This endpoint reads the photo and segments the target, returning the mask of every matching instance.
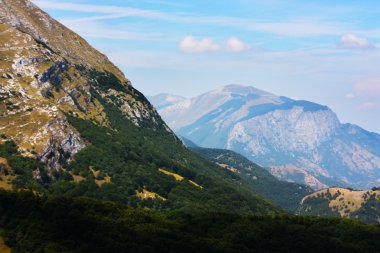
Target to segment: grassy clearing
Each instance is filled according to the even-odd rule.
[[[0,189],[3,189],[8,191],[13,189],[12,182],[14,178],[15,180],[15,176],[11,175],[5,175],[8,174],[4,172],[9,172],[9,167],[8,160],[2,157],[0,157]],[[1,253],[1,250],[0,252]]]
[[[183,181],[184,179],[184,177],[178,174],[171,172],[168,171],[160,168],[159,171],[167,175],[174,177],[176,181]]]
[[[71,175],[73,177],[73,181],[76,183],[80,183],[82,181],[86,179],[82,176],[73,174],[72,172]]]
[[[154,192],[151,192],[145,189],[143,189],[142,192],[136,191],[136,196],[141,199],[160,199],[166,201],[164,200],[168,200],[167,199]]]
[[[373,195],[380,196],[380,191],[358,191],[342,188],[334,187],[336,188],[331,188],[322,190],[305,197],[304,200],[308,198],[316,198],[320,197],[325,198],[329,198],[329,208],[332,210],[337,210],[342,217],[347,217],[354,212],[360,209],[367,200],[369,196]],[[333,196],[330,199],[329,196]]]
[[[182,182],[185,178],[182,176],[178,174],[171,172],[168,171],[160,168],[159,171],[165,174],[173,177],[177,181]],[[203,189],[203,187],[195,182],[191,180],[189,180],[189,183],[198,188]]]
[[[104,177],[104,179],[97,179],[99,176],[101,171],[93,168],[94,167],[90,167],[90,169],[95,179],[95,183],[100,187],[102,187],[105,183],[109,183],[111,182],[111,178],[107,173]]]
[[[111,178],[107,173],[106,176],[105,175],[104,179],[101,180],[95,179],[95,183],[100,187],[104,186],[103,185],[103,184],[112,182],[111,181]]]
[[[3,189],[9,191],[13,189],[12,181],[17,177],[15,176],[10,175],[4,176],[0,175],[0,189]]]
[[[6,246],[2,237],[0,235],[0,253],[11,253],[11,249],[7,246]]]
[[[6,159],[2,157],[0,157],[0,168],[5,167],[3,168],[8,168],[8,163],[7,159]]]
[[[240,171],[233,167],[226,164],[216,163],[218,165],[223,168],[227,169],[232,172],[239,174],[240,174]]]
[[[203,187],[195,182],[191,180],[189,180],[190,183],[195,186],[201,189],[203,189]]]

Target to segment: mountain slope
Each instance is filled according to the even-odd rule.
[[[331,216],[340,217],[344,217],[359,220],[367,223],[380,224],[380,191],[376,189],[365,191],[356,191],[349,189],[335,187],[319,191],[306,196],[302,201],[297,212],[300,215],[308,215],[328,217]]]
[[[29,1],[2,0],[0,7],[0,115],[0,163],[0,187],[10,190],[28,189],[43,194],[53,194],[74,197],[84,196],[99,199],[114,201],[134,206],[154,208],[167,211],[175,209],[204,211],[215,210],[230,212],[276,213],[281,211],[256,193],[248,184],[231,177],[212,164],[189,151],[162,120],[154,108],[141,93],[134,89],[128,79],[105,57],[77,35],[54,20]]]
[[[294,183],[280,181],[263,168],[255,164],[244,157],[232,151],[219,149],[196,148],[192,148],[195,152],[219,165],[221,169],[228,170],[232,173],[244,179],[260,194],[286,210],[292,213],[299,207],[299,204],[304,197],[312,193],[313,191],[310,187]]]
[[[175,132],[203,147],[231,149],[264,166],[270,167],[273,174],[283,179],[307,184],[316,189],[325,188],[330,185],[348,185],[365,188],[375,186],[380,183],[380,135],[366,131],[357,126],[346,124],[341,124],[335,113],[325,106],[306,101],[300,101],[278,96],[250,87],[235,85],[230,85],[209,92],[194,98],[185,100],[159,110],[160,114],[163,118]]]

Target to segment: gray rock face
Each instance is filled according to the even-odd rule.
[[[380,136],[366,131],[357,126],[341,124],[336,114],[327,107],[306,101],[298,101],[278,96],[250,87],[235,85],[230,85],[193,98],[185,100],[159,110],[165,121],[179,134],[193,141],[198,145],[206,147],[231,149],[244,155],[251,160],[269,168],[273,174],[284,180],[294,181],[307,184],[316,189],[334,185],[351,186],[361,188],[369,188],[380,184]]]

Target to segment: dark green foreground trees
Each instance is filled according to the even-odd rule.
[[[351,221],[338,219],[323,219],[307,217],[281,216],[276,217],[213,213],[195,214],[186,214],[178,212],[164,214],[153,211],[132,208],[110,202],[104,202],[86,199],[72,199],[61,197],[38,197],[29,192],[13,193],[0,191],[0,225],[3,230],[3,236],[14,253],[29,252],[70,252],[74,253],[133,252],[203,252],[207,253],[218,252],[328,252],[338,253],[363,252],[370,253],[380,251],[380,228]]]

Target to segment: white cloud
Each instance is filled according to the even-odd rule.
[[[208,38],[196,39],[192,36],[185,36],[179,43],[178,48],[182,51],[187,53],[191,53],[214,52],[227,52],[240,53],[246,51],[251,48],[239,39],[240,38],[232,37],[229,38],[225,44],[224,42],[222,47],[220,44],[214,42],[213,38]]]
[[[244,43],[239,39],[235,37],[232,37],[228,39],[227,44],[227,49],[228,51],[237,52],[242,52],[246,51],[250,49],[250,47]]]
[[[214,41],[210,38],[205,38],[197,40],[191,36],[185,36],[180,42],[178,46],[179,49],[184,52],[189,53],[190,53],[211,52],[220,50],[221,47],[217,44],[213,42]]]
[[[346,34],[341,37],[339,44],[340,47],[348,49],[371,49],[375,48],[373,44],[370,43],[367,39],[359,37],[353,34]]]

